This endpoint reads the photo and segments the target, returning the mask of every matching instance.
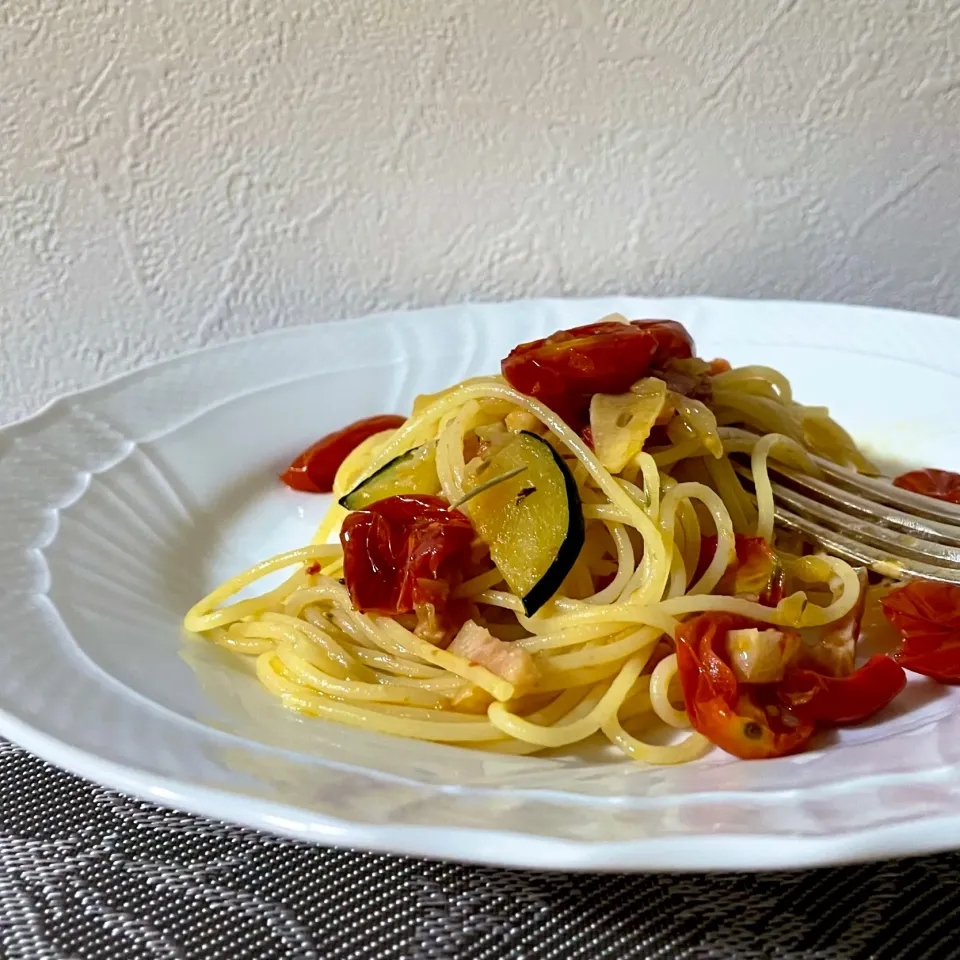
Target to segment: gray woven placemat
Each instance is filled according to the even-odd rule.
[[[151,806],[70,776],[0,740],[0,942],[3,957],[42,960],[73,958],[240,960],[390,958],[480,960],[600,960],[604,958],[847,960],[960,957],[960,855],[791,874],[643,876],[533,874],[323,849]]]

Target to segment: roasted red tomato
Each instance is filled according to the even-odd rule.
[[[343,523],[340,537],[344,552],[344,577],[354,606],[358,611],[394,615],[414,612],[418,607],[429,603],[438,611],[447,604],[451,588],[460,582],[463,568],[470,560],[470,548],[475,534],[469,519],[459,511],[449,510],[445,501],[437,496],[391,496],[347,515]]]
[[[599,392],[614,394],[624,392],[653,366],[662,364],[671,358],[687,358],[693,355],[694,343],[682,324],[667,320],[625,322],[603,321],[556,333],[547,338],[518,345],[502,362],[502,372],[508,383],[521,393],[539,400],[559,414],[577,431],[587,424],[590,396]]]
[[[907,669],[944,682],[960,682],[960,585],[921,581],[913,581],[888,593],[881,602],[885,616],[903,636],[903,643],[895,659]]]
[[[780,563],[775,553],[764,539],[735,534],[736,558],[728,567],[718,584],[714,592],[732,595],[745,594],[755,594],[764,605],[776,606],[783,597],[783,583]],[[699,559],[693,582],[699,580],[713,559],[716,552],[718,540],[716,535],[702,537]]]
[[[815,724],[856,724],[866,719],[886,706],[900,693],[906,684],[904,668],[887,655],[875,655],[862,666],[846,677],[831,677],[805,669],[790,669],[777,687],[778,696],[797,718],[804,722]]]
[[[334,479],[338,469],[349,454],[366,439],[380,432],[400,427],[405,421],[404,417],[396,415],[377,415],[360,420],[326,436],[298,455],[281,477],[282,481],[290,487],[299,491],[315,493],[327,493],[332,491]]]
[[[892,480],[894,485],[903,489],[956,504],[960,504],[960,474],[944,470],[930,468],[908,472]]]
[[[682,624],[676,638],[678,671],[688,715],[694,728],[722,749],[742,759],[761,759],[781,756],[801,750],[815,731],[814,724],[792,714],[776,697],[777,684],[740,684],[724,657],[727,631],[752,628],[767,629],[768,625],[729,613],[709,612]]]

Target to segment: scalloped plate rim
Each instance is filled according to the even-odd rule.
[[[855,830],[838,830],[827,835],[703,834],[609,841],[587,841],[491,828],[376,823],[338,818],[270,800],[159,775],[133,765],[123,765],[49,735],[6,710],[0,702],[0,732],[37,755],[76,774],[156,803],[305,840],[359,846],[380,851],[538,869],[609,870],[751,870],[795,868],[946,850],[960,846],[960,816],[943,815]],[[31,435],[45,428],[47,419],[69,411],[69,405],[107,393],[113,387],[145,380],[151,372],[190,363],[205,355],[239,349],[264,340],[296,339],[323,330],[335,337],[337,329],[351,329],[373,321],[384,322],[458,310],[535,309],[638,299],[625,295],[613,297],[551,298],[496,302],[475,301],[413,310],[384,311],[365,317],[278,328],[220,343],[208,344],[121,373],[95,385],[57,396],[32,414],[0,426],[0,460],[19,434]],[[957,322],[947,317],[879,307],[796,301],[693,297],[637,298],[646,303],[767,307],[785,306],[822,311],[863,311],[901,320],[909,318],[947,324]],[[746,844],[765,852],[745,861],[736,849]],[[890,776],[907,784],[913,774],[908,770]],[[945,766],[960,781],[960,765],[949,764]],[[491,853],[490,837],[505,840]],[[956,377],[956,372],[942,367],[931,368]],[[879,353],[872,356],[895,360],[893,355]],[[150,441],[150,436],[130,441],[135,444]],[[51,508],[57,519],[63,506]],[[756,345],[769,345],[771,340],[757,340]]]
[[[443,827],[432,828],[409,824],[371,824],[336,818],[259,798],[247,798],[228,791],[197,786],[105,760],[82,749],[71,747],[34,729],[0,708],[0,731],[18,745],[67,772],[153,804],[294,839],[328,845],[356,847],[373,852],[529,870],[584,872],[755,872],[804,869],[875,861],[879,847],[885,857],[907,857],[938,853],[960,847],[960,815],[925,818],[918,832],[915,822],[899,823],[857,831],[838,831],[824,836],[777,837],[774,844],[767,834],[702,834],[599,843],[492,829]],[[744,844],[755,844],[765,854],[732,866]],[[486,845],[494,838],[504,842],[492,848]],[[242,810],[233,809],[238,800],[245,804]]]

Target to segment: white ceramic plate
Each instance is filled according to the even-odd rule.
[[[276,475],[294,453],[323,433],[365,414],[408,411],[413,397],[478,373],[497,371],[500,358],[516,343],[619,311],[631,317],[673,317],[689,325],[703,356],[774,365],[790,376],[801,400],[826,405],[872,453],[908,463],[960,469],[960,322],[937,317],[814,304],[620,298],[454,307],[289,330],[182,357],[55,403],[36,417],[0,432],[0,733],[66,769],[152,801],[321,843],[535,868],[639,870],[797,867],[960,847],[960,692],[917,678],[884,716],[799,757],[746,764],[716,752],[697,763],[674,768],[644,768],[607,755],[552,758],[501,757],[382,736],[288,714],[257,685],[238,659],[180,634],[183,611],[221,579],[276,551],[307,542],[327,499],[297,494],[277,484]]]

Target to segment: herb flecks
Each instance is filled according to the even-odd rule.
[[[518,507],[527,497],[536,492],[536,488],[532,486],[526,487],[518,492],[515,503]]]
[[[458,508],[476,496],[503,482],[512,479],[528,469],[525,465],[508,471],[482,483],[470,490],[449,506],[448,510],[453,510]]]

